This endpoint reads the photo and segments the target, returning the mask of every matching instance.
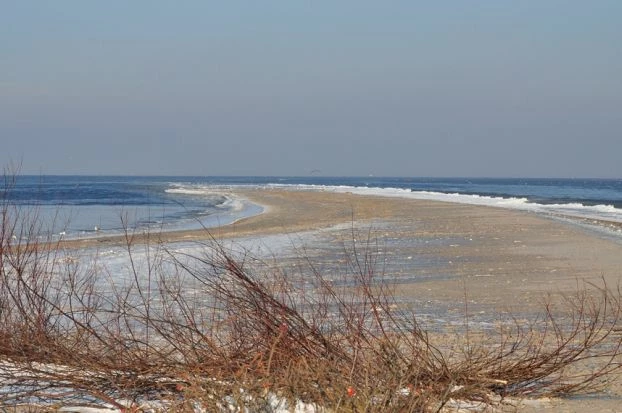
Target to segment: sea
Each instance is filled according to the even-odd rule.
[[[622,238],[622,179],[560,179],[504,178],[338,177],[311,176],[303,177],[237,177],[127,176],[30,176],[20,175],[11,180],[6,177],[0,193],[0,202],[32,215],[34,210],[40,220],[47,236],[71,238],[95,237],[119,233],[127,229],[134,231],[168,231],[186,229],[208,228],[232,223],[239,219],[261,213],[264,208],[234,194],[236,188],[279,188],[292,191],[301,190],[347,192],[359,194],[421,199],[490,206],[528,211],[555,219],[596,228]]]

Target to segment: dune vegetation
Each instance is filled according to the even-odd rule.
[[[158,240],[157,233],[138,243],[130,229],[125,232],[127,271],[113,274],[92,254],[90,259],[76,259],[61,241],[41,240],[42,227],[35,209],[19,208],[3,198],[0,213],[0,403],[6,411],[45,411],[70,406],[88,406],[117,411],[287,411],[342,412],[407,411],[417,412],[446,411],[462,406],[515,406],[521,399],[595,392],[613,378],[620,367],[620,290],[604,285],[587,285],[560,305],[544,304],[539,318],[526,323],[517,319],[485,334],[470,325],[466,314],[463,329],[430,333],[418,321],[415,313],[395,300],[393,286],[382,278],[373,241],[361,246],[353,243],[343,250],[343,270],[338,274],[323,274],[312,261],[300,256],[299,272],[259,260],[242,251],[230,251],[208,233],[193,253],[178,252]]]

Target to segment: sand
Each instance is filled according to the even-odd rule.
[[[265,206],[267,210],[263,214],[243,219],[231,225],[210,229],[209,233],[217,239],[224,239],[275,234],[294,234],[304,231],[327,229],[338,224],[355,224],[383,247],[384,238],[404,238],[400,251],[403,255],[436,257],[435,270],[441,269],[455,277],[441,281],[418,282],[409,287],[409,293],[415,294],[422,291],[444,300],[453,300],[464,295],[465,283],[469,299],[495,306],[520,305],[532,305],[535,299],[549,293],[566,293],[576,290],[577,283],[590,282],[617,286],[622,275],[622,242],[616,242],[583,228],[526,212],[498,208],[432,201],[364,196],[345,193],[275,190],[236,190],[237,195]],[[182,231],[160,234],[160,239],[166,242],[206,238],[206,231]],[[418,241],[414,245],[407,246],[409,239]],[[103,239],[97,242],[115,242],[110,239]],[[396,255],[396,260],[405,258]]]
[[[434,258],[433,265],[409,266],[410,271],[421,272],[423,281],[400,284],[399,293],[421,302],[440,303],[464,312],[464,301],[468,302],[470,311],[488,314],[507,311],[517,314],[535,314],[542,311],[543,301],[557,301],[590,283],[617,288],[622,274],[622,243],[602,237],[583,228],[526,212],[460,204],[330,193],[264,190],[239,193],[249,199],[268,207],[266,213],[214,231],[215,236],[223,238],[276,233],[285,233],[332,228],[337,224],[356,224],[357,228],[369,229],[368,236],[381,240],[375,244],[392,254],[391,245],[399,245],[396,254],[388,255],[388,259],[404,263],[409,257]],[[547,411],[558,412],[621,412],[622,388],[618,383],[611,386],[608,394],[595,397],[534,403],[522,406],[518,411],[529,412]],[[426,277],[425,272],[448,273],[449,278]],[[353,233],[343,230],[340,235],[347,237]]]
[[[150,241],[170,242],[200,240],[211,237],[221,240],[264,236],[276,234],[295,234],[312,231],[325,231],[341,224],[346,227],[353,225],[384,252],[389,264],[401,265],[414,282],[403,282],[399,291],[403,295],[428,301],[451,303],[467,303],[480,311],[539,311],[545,297],[571,293],[587,283],[617,287],[622,275],[622,241],[617,242],[581,227],[524,211],[443,202],[316,191],[296,191],[269,189],[247,190],[235,190],[236,195],[265,206],[265,213],[240,220],[232,224],[207,230],[180,231],[149,235]],[[95,239],[65,242],[71,248],[124,243],[122,237],[104,237]],[[338,239],[347,244],[353,236],[350,230],[332,233],[332,242]],[[136,234],[134,242],[145,240],[144,234]]]
[[[343,193],[263,189],[259,190],[235,190],[236,195],[267,207],[263,214],[243,219],[233,224],[204,231],[184,231],[159,234],[157,239],[166,242],[200,240],[212,236],[219,240],[266,236],[272,234],[295,234],[311,231],[321,232],[326,240],[347,242],[363,233],[395,264],[392,268],[406,268],[410,278],[399,286],[399,294],[416,302],[426,302],[463,312],[467,302],[469,310],[481,315],[509,312],[533,315],[541,310],[544,300],[558,300],[565,294],[570,294],[589,283],[618,287],[622,273],[622,243],[599,235],[582,227],[526,212],[488,207],[430,201],[365,196]],[[527,411],[622,411],[619,385],[612,389],[612,398],[601,397],[578,400],[567,400],[521,409]],[[118,237],[67,243],[73,247],[121,242]],[[350,226],[359,228],[354,234],[346,229]],[[416,265],[417,259],[427,264]]]

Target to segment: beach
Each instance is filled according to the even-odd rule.
[[[280,236],[289,246],[286,257],[303,252],[312,261],[328,271],[338,270],[340,264],[325,261],[339,260],[340,254],[356,245],[359,251],[367,249],[382,256],[376,271],[385,273],[400,287],[395,290],[400,302],[407,303],[441,332],[445,321],[463,322],[467,316],[475,324],[491,324],[501,316],[511,314],[527,320],[542,313],[545,302],[561,303],[564,297],[588,286],[617,288],[622,274],[622,243],[576,225],[528,212],[498,208],[454,203],[317,191],[267,189],[234,189],[234,195],[264,207],[264,213],[239,220],[232,224],[206,230],[180,231],[149,235],[149,240],[172,244],[213,239],[224,244],[252,240],[256,242]],[[534,410],[545,409],[552,411],[616,411],[620,393],[620,385],[614,385],[607,397],[557,401],[538,405]],[[78,248],[124,243],[120,237],[104,237],[90,240],[68,241],[66,247]],[[272,244],[269,249],[277,259],[282,252]],[[144,239],[145,234],[136,234],[136,240]]]
[[[305,239],[294,236],[298,232],[321,231],[321,242],[333,242],[333,249],[351,245],[353,240],[381,251],[385,258],[384,268],[398,272],[393,279],[399,282],[396,293],[402,298],[423,308],[415,311],[425,313],[443,310],[446,321],[452,316],[463,320],[467,311],[471,321],[484,320],[490,322],[508,314],[530,320],[542,314],[546,302],[559,303],[579,290],[591,286],[618,288],[622,274],[622,243],[566,222],[561,222],[531,213],[498,208],[451,203],[305,191],[255,190],[238,192],[238,194],[266,207],[265,213],[212,231],[216,239],[224,239],[272,234],[292,234],[293,244]],[[622,391],[620,383],[613,383],[602,396],[546,401],[524,405],[519,411],[583,412],[587,411],[618,412]],[[173,239],[201,234],[172,234]],[[416,260],[424,261],[425,265],[417,265]],[[407,279],[399,283],[400,276]],[[319,252],[326,253],[326,247]]]
[[[574,291],[584,282],[617,286],[622,275],[622,243],[581,227],[524,211],[446,202],[357,195],[346,193],[273,189],[235,189],[234,194],[264,207],[264,212],[229,225],[201,230],[175,231],[149,235],[150,240],[166,243],[203,240],[212,236],[215,240],[256,239],[277,235],[289,236],[293,245],[305,241],[296,234],[323,233],[326,240],[340,241],[344,246],[352,241],[352,227],[362,234],[357,241],[368,241],[387,256],[387,264],[407,261],[416,261],[417,257],[426,262],[433,261],[428,267],[412,265],[422,271],[422,277],[411,283],[404,283],[401,293],[413,296],[424,294],[429,299],[454,302],[464,300],[465,295],[475,303],[500,310],[516,306],[525,309],[540,302],[546,294],[562,294]],[[120,244],[124,237],[101,237],[93,239],[68,241],[64,245],[71,247]],[[430,271],[447,275],[440,280],[431,275]],[[145,238],[145,234],[135,234],[135,241]]]
[[[131,235],[133,242],[190,243],[211,239],[224,243],[245,241],[254,245],[279,236],[280,242],[264,247],[277,257],[300,253],[301,249],[314,261],[325,262],[358,244],[359,249],[378,253],[384,257],[376,270],[390,273],[390,279],[400,284],[398,292],[402,300],[429,306],[431,311],[443,309],[463,318],[465,301],[476,314],[509,313],[533,314],[541,311],[544,300],[564,296],[591,284],[616,288],[622,275],[622,241],[598,233],[571,223],[528,212],[493,207],[446,202],[304,190],[262,189],[236,189],[233,194],[263,207],[265,212],[220,227],[147,234],[141,231]],[[64,241],[63,245],[68,249],[117,246],[127,242],[123,236],[105,236],[96,238]],[[329,265],[330,270],[339,271],[338,267]]]

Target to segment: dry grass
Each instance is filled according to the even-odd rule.
[[[375,263],[374,247],[359,251],[354,243],[345,253],[346,263],[341,274],[328,277],[307,261],[305,274],[291,274],[279,267],[227,249],[213,239],[202,244],[201,253],[185,254],[171,251],[154,241],[138,245],[129,230],[126,234],[128,271],[124,274],[110,274],[96,262],[81,263],[68,257],[59,244],[39,242],[38,218],[5,201],[1,208],[0,249],[0,379],[3,385],[0,400],[4,406],[64,403],[105,403],[124,411],[141,410],[147,401],[161,401],[160,407],[169,411],[223,411],[244,406],[250,411],[274,411],[277,402],[314,404],[316,411],[440,411],[457,399],[497,405],[509,397],[574,394],[596,390],[620,368],[619,320],[622,309],[619,290],[590,285],[565,300],[564,308],[544,307],[542,317],[525,326],[518,320],[494,334],[474,339],[470,333],[464,341],[451,346],[424,331],[413,314],[404,311],[394,302],[391,286],[384,283]],[[137,253],[148,258],[136,260]]]

